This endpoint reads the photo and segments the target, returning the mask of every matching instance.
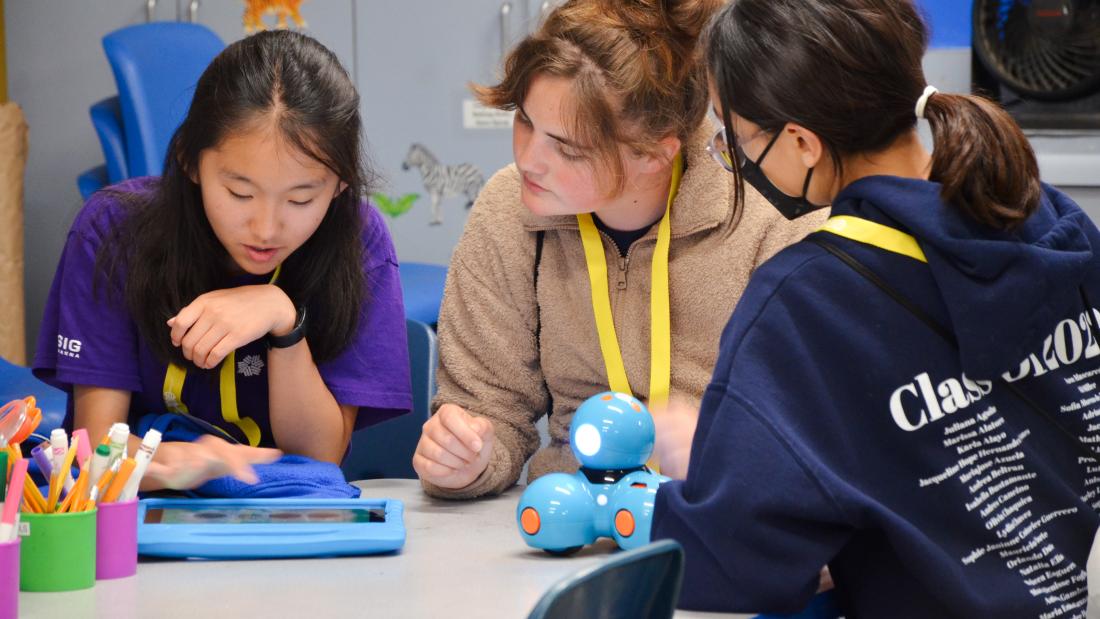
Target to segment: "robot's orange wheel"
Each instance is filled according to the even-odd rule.
[[[540,517],[536,509],[532,507],[526,507],[521,514],[521,526],[524,532],[529,535],[536,535],[539,531],[541,527],[541,522]]]
[[[615,516],[615,529],[617,533],[623,537],[629,537],[635,532],[635,520],[631,512],[626,509],[620,509]]]

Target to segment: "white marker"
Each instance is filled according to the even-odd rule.
[[[119,497],[119,502],[133,500],[136,496],[140,482],[161,441],[162,433],[154,429],[149,429],[145,435],[134,457],[136,465]]]
[[[64,464],[65,457],[69,447],[68,436],[63,428],[56,428],[51,432],[50,441],[50,455],[54,471],[59,471]],[[66,492],[70,491],[74,483],[71,475],[71,471],[63,471],[64,479],[63,486]]]
[[[129,428],[127,424],[123,423],[114,423],[111,428],[108,435],[110,454],[109,460],[112,464],[117,460],[125,459],[127,457],[126,450],[127,443],[129,436]]]
[[[109,446],[105,445],[99,445],[92,456],[91,469],[90,473],[91,477],[89,481],[91,486],[95,485],[103,474],[108,470],[109,466],[110,453]]]

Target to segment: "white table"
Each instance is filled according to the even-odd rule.
[[[464,502],[435,500],[425,496],[415,480],[373,480],[359,483],[365,497],[394,498],[405,502],[406,545],[398,555],[343,558],[249,561],[190,561],[142,559],[135,577],[97,582],[91,589],[69,593],[20,593],[20,617],[49,619],[95,617],[104,619],[226,617],[244,617],[253,619],[361,616],[367,617],[464,619],[503,618],[523,619],[546,590],[561,577],[596,563],[615,550],[609,539],[583,550],[569,558],[556,558],[526,547],[516,530],[514,511],[520,491],[518,487],[500,497]],[[713,614],[677,611],[676,618],[744,618],[748,615]]]

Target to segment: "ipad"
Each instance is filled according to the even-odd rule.
[[[138,515],[138,552],[143,555],[184,558],[246,559],[256,558],[347,556],[395,552],[404,545],[403,505],[400,501],[387,499],[200,499],[167,498],[140,500]]]

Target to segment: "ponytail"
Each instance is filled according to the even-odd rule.
[[[941,196],[943,201],[960,209],[973,219],[994,229],[1008,231],[1018,227],[1036,210],[1040,202],[1041,190],[1037,161],[1030,144],[1015,121],[1001,108],[987,99],[976,96],[938,93],[928,99],[923,113],[931,127],[934,146],[930,176],[930,180],[941,183]]]

